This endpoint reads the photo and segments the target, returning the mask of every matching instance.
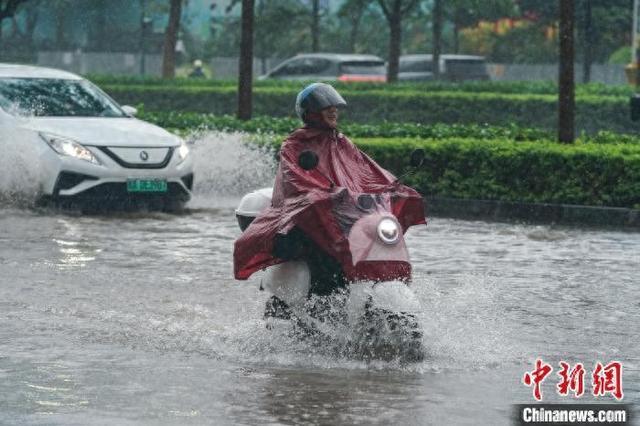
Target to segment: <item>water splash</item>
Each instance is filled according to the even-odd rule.
[[[519,357],[509,334],[509,325],[499,307],[505,305],[500,301],[501,285],[494,277],[486,275],[464,275],[456,278],[454,285],[444,285],[433,280],[421,278],[416,284],[423,307],[422,317],[424,326],[425,340],[429,356],[435,365],[444,366],[449,369],[492,368]]]
[[[368,361],[377,361],[407,363],[423,361],[424,353],[421,328],[414,313],[399,309],[388,309],[389,296],[397,298],[398,288],[408,289],[401,283],[394,289],[381,295],[373,287],[392,287],[394,283],[375,284],[371,283],[352,284],[349,292],[338,292],[328,296],[313,296],[302,306],[291,307],[291,317],[287,322],[286,328],[291,338],[305,343],[310,350],[328,357]],[[282,321],[271,318],[267,325],[271,329],[283,324],[274,324]]]
[[[235,206],[239,198],[245,193],[263,187],[272,186],[277,165],[275,153],[272,148],[253,143],[250,135],[241,133],[203,132],[194,132],[186,138],[193,144],[192,154],[195,159],[195,176],[194,197],[189,206],[193,208],[204,207],[226,207]]]
[[[9,131],[5,140],[2,141],[2,155],[0,155],[0,204],[5,206],[20,207],[32,206],[41,193],[40,186],[41,177],[40,176],[41,164],[39,160],[40,156],[36,147],[29,143],[25,143],[17,132]]]
[[[138,305],[136,314],[121,308],[123,304],[117,303],[104,310],[90,300],[73,306],[58,307],[44,306],[44,313],[55,318],[56,324],[77,323],[80,318],[84,326],[78,331],[84,341],[101,344],[113,344],[153,352],[195,354],[209,358],[243,362],[253,364],[361,369],[420,368],[420,363],[408,358],[413,355],[408,346],[397,345],[398,352],[374,353],[375,348],[356,345],[364,333],[362,321],[358,321],[363,312],[353,307],[348,307],[350,320],[336,321],[326,318],[332,316],[336,318],[345,314],[345,299],[343,294],[321,299],[325,309],[322,320],[301,312],[296,312],[305,323],[289,320],[278,320],[266,321],[261,318],[265,300],[247,301],[250,308],[243,312],[237,311],[234,317],[209,306],[179,302],[163,304],[151,303]],[[384,337],[382,327],[376,335]]]
[[[84,325],[81,331],[83,340],[96,343],[121,345],[153,352],[195,354],[209,358],[249,364],[327,368],[423,371],[430,372],[477,369],[492,369],[521,358],[517,353],[501,308],[505,305],[500,299],[499,285],[492,277],[470,275],[461,277],[452,285],[444,286],[438,282],[417,277],[413,284],[422,311],[415,316],[423,334],[420,341],[424,349],[424,361],[413,361],[411,341],[399,341],[378,321],[358,322],[363,313],[359,304],[347,305],[340,294],[326,300],[325,317],[336,317],[337,321],[322,321],[300,312],[296,312],[313,330],[289,320],[266,321],[262,319],[267,293],[257,291],[258,285],[256,281],[236,287],[232,285],[218,297],[204,299],[202,303],[178,301],[171,297],[166,301],[150,299],[136,304],[134,313],[125,296],[114,300],[112,291],[102,300],[84,301],[68,306],[47,309],[47,313],[56,317],[55,324],[64,324],[66,319],[71,330],[79,317]],[[376,343],[371,349],[366,344],[368,339],[360,340],[367,331],[366,327],[373,328],[380,342],[390,341],[392,348]],[[349,317],[343,322],[340,317],[345,311]]]

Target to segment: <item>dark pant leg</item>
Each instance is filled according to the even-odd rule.
[[[346,281],[340,263],[334,258],[319,250],[311,252],[307,260],[309,266],[311,278],[311,283],[310,294],[323,296],[328,295],[337,290],[346,288]]]

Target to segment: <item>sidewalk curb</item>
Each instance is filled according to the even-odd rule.
[[[502,221],[522,221],[532,223],[607,227],[624,228],[628,230],[640,231],[640,210],[624,208],[553,204],[518,203],[514,202],[467,199],[458,199],[433,196],[426,198],[427,216],[444,217],[462,219]]]

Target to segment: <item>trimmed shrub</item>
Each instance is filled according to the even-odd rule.
[[[503,126],[493,126],[486,124],[448,124],[440,123],[423,125],[418,123],[402,123],[382,122],[378,124],[360,124],[346,121],[340,125],[340,130],[350,137],[415,138],[428,138],[437,139],[452,138],[495,139],[499,138],[517,141],[553,141],[555,136],[554,132],[518,126],[514,124]],[[285,135],[300,126],[301,122],[297,118],[259,116],[247,121],[240,120],[233,116],[183,112],[152,112],[140,111],[139,118],[166,128],[170,128],[179,131],[202,130],[210,130],[230,132],[237,131],[252,133],[265,133]],[[590,135],[582,135],[575,143],[620,144],[640,144],[640,136],[603,131]]]
[[[557,123],[557,101],[555,95],[530,95],[485,93],[445,92],[369,90],[365,91],[343,89],[342,93],[350,104],[343,116],[349,121],[359,123],[374,123],[386,121],[428,124],[441,123],[506,125],[512,123],[526,127],[535,127],[550,130],[555,128]],[[186,111],[208,113],[219,115],[236,113],[236,87],[161,86],[119,85],[105,87],[108,93],[122,104],[144,104],[148,111]],[[577,128],[581,131],[592,133],[602,130],[621,132],[635,132],[639,125],[630,121],[628,99],[622,97],[585,95],[577,98]],[[297,90],[284,87],[257,87],[254,91],[254,114],[281,117],[293,117],[293,105]]]
[[[339,90],[355,91],[370,90],[381,90],[386,92],[407,91],[418,91],[433,92],[437,91],[479,93],[528,94],[542,94],[555,95],[559,92],[557,83],[550,81],[473,81],[453,82],[441,81],[419,82],[401,82],[390,84],[386,84],[366,82],[348,82],[332,81],[331,84]],[[237,80],[190,79],[186,78],[162,79],[158,77],[124,76],[103,76],[97,75],[88,77],[98,85],[136,85],[170,87],[222,87],[237,88]],[[600,83],[589,83],[585,84],[576,84],[576,96],[589,95],[630,97],[634,92],[634,88],[629,85],[607,85]],[[254,88],[282,88],[297,91],[313,81],[291,81],[275,80],[259,80],[254,82]]]
[[[430,138],[471,137],[479,139],[488,139],[503,138],[517,140],[531,140],[550,139],[554,136],[550,132],[511,125],[500,127],[496,126],[472,124],[440,124],[424,125],[417,123],[398,123],[384,122],[377,124],[365,124],[346,122],[340,125],[340,130],[351,137],[407,137]],[[247,121],[240,120],[232,116],[182,112],[140,112],[139,117],[163,127],[179,130],[186,130],[195,129],[225,131],[241,131],[253,133],[273,133],[284,135],[299,127],[302,123],[297,118],[283,117],[276,118],[264,116],[256,117]],[[614,141],[614,133],[601,138],[599,142],[604,144],[608,140]],[[629,135],[626,140],[634,140]]]
[[[518,142],[506,140],[484,140],[452,138],[441,140],[407,139],[355,139],[359,146],[384,166],[398,173],[405,169],[411,149],[424,148],[426,155],[426,163],[420,171],[408,177],[406,181],[426,194],[460,198],[546,203],[557,203],[602,206],[632,207],[640,205],[640,145],[604,144],[563,145],[551,142]]]
[[[386,168],[398,175],[407,171],[411,151],[419,147],[425,150],[426,160],[424,166],[402,180],[424,194],[463,199],[476,199],[539,203],[551,203],[634,208],[640,208],[640,145],[608,144],[585,144],[565,145],[547,141],[519,142],[504,139],[480,140],[467,138],[427,139],[403,138],[353,138],[354,142],[365,152]],[[280,144],[280,139],[272,136],[257,136],[256,143],[271,144],[276,150]]]

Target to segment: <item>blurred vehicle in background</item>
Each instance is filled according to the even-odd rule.
[[[301,54],[287,60],[265,74],[260,79],[312,80],[354,82],[386,82],[386,71],[385,62],[379,57],[372,55],[347,54],[317,53],[315,54]]]
[[[442,54],[439,59],[439,63],[440,79],[448,81],[481,80],[490,80],[485,58],[481,56],[462,55],[452,54]],[[433,58],[431,54],[416,54],[412,55],[404,55],[400,57],[398,81],[426,81],[434,79],[434,69]]]
[[[186,143],[180,138],[159,127],[135,118],[136,109],[129,106],[120,106],[92,83],[74,74],[54,69],[19,65],[0,64],[0,139],[4,151],[22,153],[26,163],[32,165],[34,174],[39,178],[40,200],[53,202],[57,205],[93,209],[117,207],[137,207],[166,210],[178,210],[190,199],[193,180],[193,162]]]

